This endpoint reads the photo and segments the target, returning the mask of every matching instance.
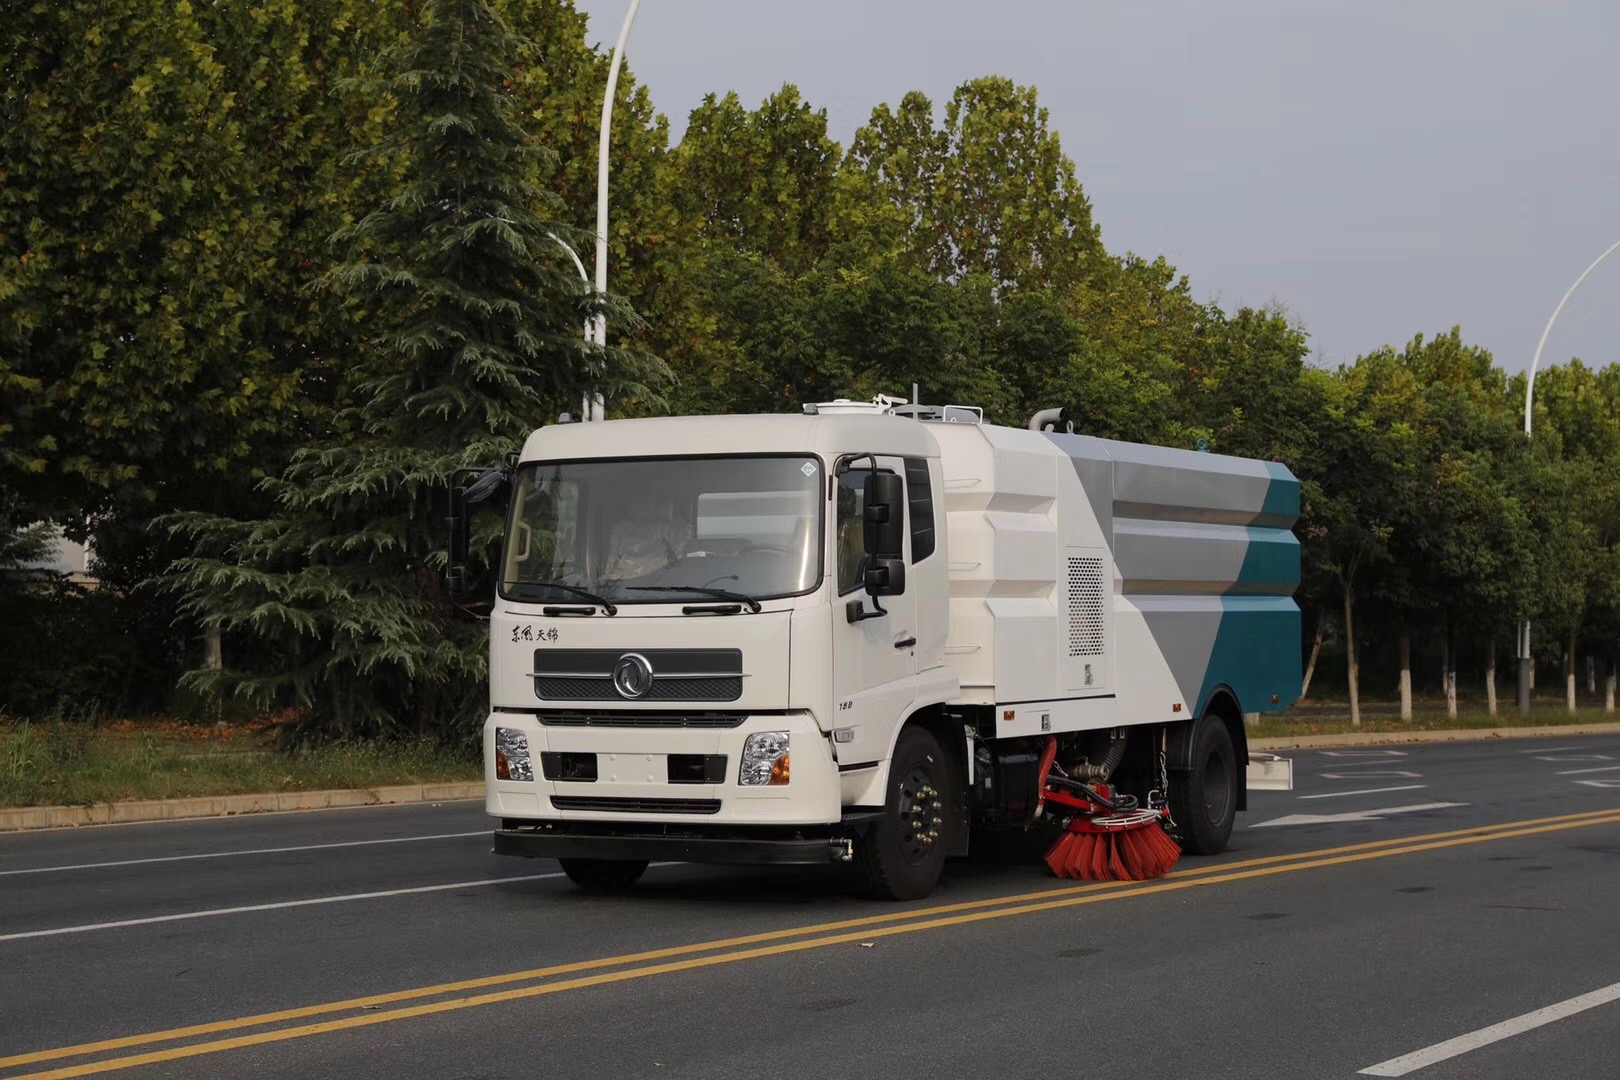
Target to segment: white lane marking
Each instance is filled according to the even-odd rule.
[[[1346,791],[1338,791],[1309,795],[1300,795],[1299,799],[1315,799],[1352,796],[1421,789],[1426,785],[1401,785],[1397,786],[1384,787]]]
[[[1620,770],[1620,765],[1613,765],[1570,770],[1561,770],[1556,772],[1556,775],[1562,775],[1566,776],[1575,775],[1579,775],[1602,772],[1608,772]]]
[[[1320,774],[1323,778],[1341,780],[1347,779],[1354,780],[1376,778],[1382,779],[1387,778],[1415,779],[1420,778],[1422,774],[1413,771],[1395,770],[1376,770],[1374,771],[1362,771],[1350,774],[1331,772]]]
[[[1392,757],[1406,757],[1408,752],[1396,750],[1323,750],[1318,752],[1324,756],[1339,758],[1368,758],[1376,760],[1386,759]]]
[[[1537,760],[1562,763],[1569,762],[1598,761],[1614,761],[1613,755],[1604,754],[1580,754],[1576,755],[1540,755]]]
[[[1620,788],[1620,779],[1610,778],[1578,780],[1574,782],[1579,784],[1601,788]]]
[[[1580,750],[1585,748],[1582,746],[1568,746],[1548,748],[1538,747],[1531,749],[1518,751],[1518,753],[1527,755],[1557,753]]]
[[[490,829],[467,832],[364,840],[321,844],[254,849],[244,849],[172,856],[7,870],[0,870],[0,877],[20,875],[120,867],[252,855],[274,854],[335,849],[491,835]]]
[[[1466,806],[1470,804],[1450,802],[1441,802],[1332,814],[1317,815],[1309,814],[1292,815],[1250,825],[1249,828],[1367,821],[1378,820],[1387,815],[1417,812]]]
[[[1360,1075],[1384,1077],[1400,1077],[1423,1068],[1613,1001],[1620,999],[1620,982],[1519,1016],[1360,1070]]]
[[[407,895],[429,893],[510,883],[552,879],[566,876],[561,872],[548,873],[466,881],[419,887],[303,899],[290,901],[212,909],[91,924],[84,924],[0,935],[0,942],[195,919],[236,914],[330,904]]]

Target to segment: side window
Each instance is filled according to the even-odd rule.
[[[905,459],[905,467],[912,563],[921,563],[935,551],[935,525],[928,465],[925,459],[909,457]]]
[[[837,587],[840,595],[852,591],[861,585],[864,557],[863,524],[865,479],[870,473],[870,469],[853,469],[839,476],[836,490],[837,504]]]

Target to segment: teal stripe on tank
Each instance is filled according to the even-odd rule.
[[[1270,480],[1260,514],[1260,519],[1264,524],[1287,528],[1292,526],[1300,511],[1300,484],[1286,465],[1279,462],[1265,462]]]
[[[1302,683],[1301,613],[1293,598],[1301,577],[1300,545],[1290,529],[1298,513],[1299,484],[1283,465],[1267,462],[1272,478],[1262,516],[1269,524],[1248,526],[1249,542],[1236,585],[1222,600],[1222,616],[1199,697],[1197,716],[1202,714],[1215,690],[1227,686],[1245,712],[1268,712],[1287,708],[1297,699]]]
[[[1290,596],[1251,596],[1229,595],[1222,597],[1221,621],[1198,700],[1198,715],[1202,715],[1215,691],[1224,685],[1235,695],[1243,712],[1269,712],[1288,708],[1298,698],[1302,683],[1301,612]]]
[[[1266,593],[1292,595],[1300,583],[1300,544],[1290,529],[1256,526],[1246,528],[1248,541],[1242,566],[1230,592],[1244,594]]]

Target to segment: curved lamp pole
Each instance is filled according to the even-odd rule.
[[[1589,275],[1614,252],[1620,249],[1619,240],[1594,260],[1566,291],[1545,326],[1528,371],[1524,417],[1524,430],[1527,440],[1532,434],[1534,382],[1543,350],[1553,327],[1567,303]],[[1527,714],[1530,710],[1529,682],[1531,665],[1530,624],[1526,619],[1520,626],[1519,647],[1518,702],[1521,713]]]
[[[625,47],[640,5],[640,0],[631,1],[612,56],[604,97],[599,139],[595,272],[595,288],[599,299],[607,292],[608,192],[609,152],[612,110]],[[606,317],[599,313],[592,319],[593,325],[586,335],[599,347],[606,347]],[[598,390],[587,403],[586,418],[597,422],[605,419],[605,405],[602,393]]]

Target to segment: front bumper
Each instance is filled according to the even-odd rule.
[[[716,835],[677,835],[625,832],[603,833],[578,831],[567,826],[541,824],[532,828],[502,828],[494,833],[494,853],[533,858],[588,859],[764,865],[820,865],[848,861],[852,856],[851,840],[834,838],[772,838]]]
[[[485,724],[486,813],[502,820],[549,824],[578,823],[594,834],[600,824],[611,822],[617,835],[659,835],[672,825],[698,826],[694,831],[712,835],[754,827],[826,827],[841,822],[841,782],[829,740],[809,713],[745,715],[735,725],[722,728],[548,725],[544,714],[494,711]],[[743,745],[750,733],[785,730],[791,740],[791,780],[782,786],[744,786],[737,783]],[[494,732],[497,727],[515,729],[525,735],[534,765],[535,779],[523,781],[495,779]],[[716,783],[670,783],[669,756],[725,756],[725,776]],[[598,773],[596,781],[547,780],[540,765],[542,753],[594,754]]]

